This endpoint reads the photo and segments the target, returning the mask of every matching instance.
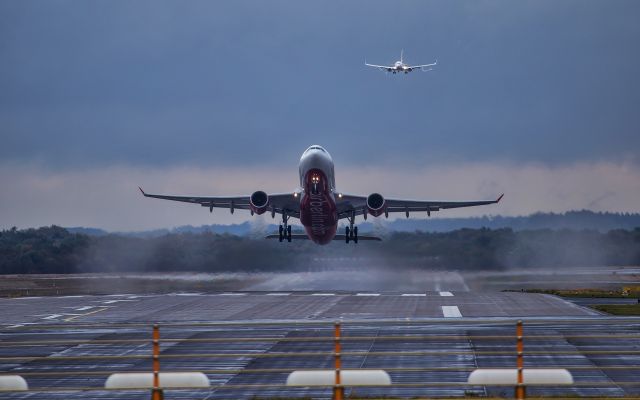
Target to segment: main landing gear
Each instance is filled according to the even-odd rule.
[[[345,229],[345,241],[347,244],[351,241],[355,242],[353,243],[358,243],[358,230],[357,226],[354,226],[355,218],[355,211],[351,216],[347,218],[349,222],[349,227],[348,225]]]
[[[279,227],[279,242],[283,242],[286,238],[287,242],[291,242],[292,239],[291,226],[288,225],[288,222],[289,216],[287,216],[285,211],[283,211],[282,218],[283,216],[283,221],[282,223]]]

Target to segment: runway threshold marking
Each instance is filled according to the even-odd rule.
[[[441,306],[444,318],[458,318],[462,317],[462,315],[459,310],[457,306]]]
[[[445,297],[449,297],[454,296],[451,292],[447,291],[443,291],[439,292],[439,295]]]
[[[112,300],[102,301],[103,304],[112,304],[120,302],[128,302],[133,301],[135,300],[120,299],[118,300]]]
[[[96,310],[83,314],[76,315],[72,317],[64,319],[65,322],[68,322],[76,319],[82,317],[98,313],[106,310],[110,308],[111,307],[103,307]]]
[[[40,318],[46,320],[55,319],[60,317],[64,315],[61,314],[52,314],[46,317]]]
[[[426,297],[426,293],[407,293],[400,295],[403,297]]]

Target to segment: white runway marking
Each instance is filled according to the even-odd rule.
[[[335,296],[335,294],[333,293],[314,293],[310,295],[314,296]]]
[[[458,318],[462,317],[462,315],[459,310],[457,306],[442,306],[442,310],[444,318]]]
[[[365,296],[369,297],[380,296],[380,294],[378,293],[357,293],[356,296]]]
[[[53,314],[46,317],[41,318],[47,320],[55,319],[63,316],[60,314]]]
[[[426,297],[426,293],[405,293],[400,296],[407,297]]]
[[[291,295],[291,293],[281,292],[275,292],[271,293],[267,293],[267,295],[272,296],[287,296]]]
[[[75,310],[80,311],[84,311],[94,308],[94,306],[82,306],[84,307],[76,308],[75,309]]]
[[[127,300],[123,299],[121,300],[110,300],[104,301],[101,303],[106,304],[113,304],[119,302],[129,302],[133,300]]]
[[[455,296],[450,292],[446,291],[443,291],[439,292],[439,295],[444,297],[448,297]]]
[[[245,293],[241,293],[231,292],[229,293],[220,293],[221,296],[244,296],[247,294]]]

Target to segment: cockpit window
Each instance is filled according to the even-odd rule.
[[[308,152],[310,150],[319,150],[323,152],[326,152],[326,150],[320,146],[317,146],[313,145],[315,146],[310,146],[306,151]]]

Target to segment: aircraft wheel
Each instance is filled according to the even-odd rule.
[[[284,230],[282,225],[280,225],[279,228],[279,241],[282,242],[284,238],[283,232]]]
[[[287,241],[290,242],[292,241],[291,226],[288,226],[287,229]]]
[[[345,229],[345,242],[348,244],[350,240],[350,228],[347,226]]]
[[[359,228],[355,227],[353,229],[353,237],[354,243],[358,243],[358,229]]]

